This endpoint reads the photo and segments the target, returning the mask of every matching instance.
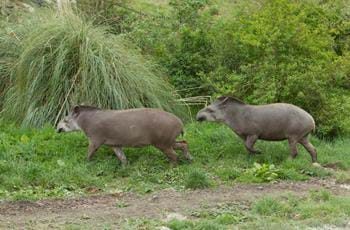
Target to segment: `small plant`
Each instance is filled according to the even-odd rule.
[[[350,175],[347,174],[342,172],[343,173],[338,174],[336,177],[336,182],[339,183],[343,183],[350,184]]]
[[[202,221],[197,224],[194,229],[197,230],[219,230],[226,229],[223,225],[217,224],[217,223],[205,220],[206,221]]]
[[[117,201],[115,205],[117,208],[124,208],[129,206],[130,205],[122,201]]]
[[[264,164],[254,163],[254,167],[252,169],[253,175],[258,178],[262,180],[263,182],[267,182],[276,181],[279,177],[279,171],[275,166],[274,164]]]
[[[185,187],[191,189],[197,189],[210,187],[210,183],[207,177],[204,173],[200,171],[195,170],[191,172],[190,172],[185,181]]]
[[[280,216],[280,217],[284,216],[288,216],[289,215],[291,211],[290,207],[286,204],[278,200],[271,197],[264,197],[255,202],[253,206],[253,212],[254,212],[263,216]]]
[[[189,229],[187,230],[193,229],[193,223],[190,223],[192,222],[186,220],[186,221],[179,220],[175,219],[171,220],[168,224],[168,227],[173,230],[185,230]]]
[[[329,201],[331,197],[331,193],[330,192],[325,190],[320,190],[322,191],[310,191],[310,198],[315,201],[321,201],[326,202],[324,201]]]

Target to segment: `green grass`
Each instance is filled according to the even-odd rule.
[[[309,154],[301,148],[298,157],[293,160],[289,160],[288,146],[287,142],[258,142],[256,147],[262,150],[263,154],[255,156],[251,156],[247,154],[241,141],[227,127],[217,124],[201,124],[193,123],[187,125],[184,138],[188,141],[190,150],[194,160],[192,164],[188,163],[179,152],[181,162],[177,167],[173,167],[162,153],[153,147],[141,148],[126,148],[125,152],[129,162],[128,167],[122,167],[109,147],[105,146],[99,149],[91,162],[86,162],[87,140],[82,133],[75,133],[57,134],[50,125],[42,129],[22,129],[12,125],[0,125],[0,199],[38,199],[44,197],[62,197],[88,194],[94,191],[108,192],[119,191],[131,191],[143,194],[170,187],[181,189],[215,186],[222,184],[230,185],[237,182],[250,183],[259,183],[264,182],[273,174],[273,181],[284,180],[306,180],[311,177],[327,177],[333,174],[340,181],[347,181],[349,177],[350,161],[349,153],[350,143],[347,139],[330,142],[321,141],[315,138],[311,139],[318,151],[320,164],[338,163],[339,169],[334,173],[327,169],[312,166]],[[256,163],[260,164],[263,169],[258,168]]]
[[[210,187],[211,184],[206,175],[202,172],[197,170],[192,170],[194,171],[190,172],[185,180],[185,187],[191,189],[198,189]]]

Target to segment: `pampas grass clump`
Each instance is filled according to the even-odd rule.
[[[129,44],[119,37],[108,33],[106,28],[94,26],[91,22],[84,20],[78,16],[71,13],[59,15],[51,11],[44,11],[30,15],[21,23],[10,27],[14,36],[2,36],[2,44],[10,43],[7,39],[11,39],[18,44],[14,46],[17,50],[12,52],[19,54],[15,58],[14,68],[9,74],[13,80],[4,98],[3,110],[0,115],[5,119],[17,122],[25,126],[41,126],[47,122],[54,123],[67,112],[74,104],[83,103],[106,108],[121,109],[139,107],[155,107],[179,114],[185,109],[176,102],[177,96],[173,89],[151,63],[147,61]]]

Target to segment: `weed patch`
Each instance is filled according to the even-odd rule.
[[[198,189],[210,187],[211,183],[210,183],[208,178],[205,173],[202,172],[197,170],[195,170],[190,172],[185,181],[185,187],[191,189]]]

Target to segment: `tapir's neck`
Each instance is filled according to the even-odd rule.
[[[88,125],[91,121],[92,118],[91,113],[92,112],[87,112],[85,111],[80,114],[79,115],[76,119],[76,123],[77,125],[80,129],[81,130],[86,134],[87,134],[87,131]]]
[[[236,104],[233,106],[229,106],[226,108],[225,117],[224,123],[234,130],[235,131],[239,132],[242,128],[242,126],[249,118],[249,105],[243,104]]]

